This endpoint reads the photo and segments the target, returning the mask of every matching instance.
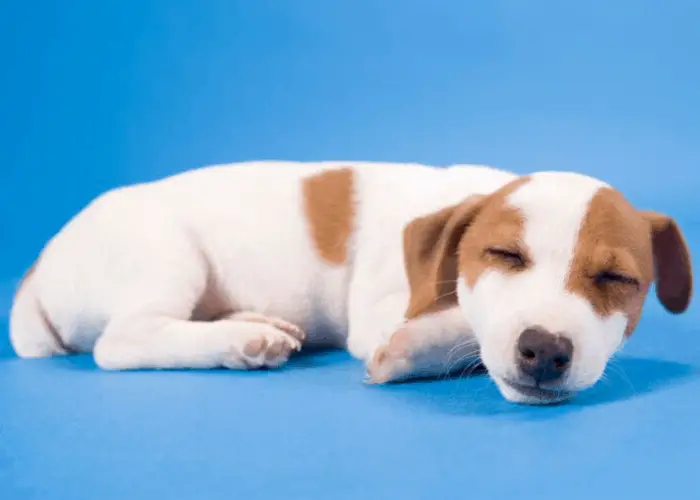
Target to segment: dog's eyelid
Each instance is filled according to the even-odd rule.
[[[509,260],[517,261],[522,266],[527,265],[528,260],[524,253],[518,248],[514,246],[507,246],[495,245],[487,247],[484,251],[484,254],[498,257]]]
[[[514,245],[491,245],[486,248],[485,251],[491,253],[495,253],[507,255],[522,255],[522,251],[518,247]]]
[[[615,282],[633,286],[640,289],[640,282],[638,278],[627,272],[614,269],[603,269],[593,274],[591,277],[596,284],[615,283]]]

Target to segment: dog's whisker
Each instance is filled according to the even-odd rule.
[[[448,377],[452,376],[455,372],[455,367],[462,363],[466,359],[472,357],[468,354],[467,354],[449,365],[445,368],[444,373],[444,377]],[[462,371],[458,377],[459,379],[463,375],[464,371],[469,369],[472,366],[470,361],[462,370]]]
[[[468,338],[463,341],[456,344],[448,351],[448,358],[456,351],[463,348],[475,345],[477,345],[477,340],[473,338]]]
[[[464,341],[457,344],[450,349],[447,355],[445,364],[448,371],[451,371],[454,366],[462,360],[465,356],[455,358],[453,357],[458,356],[459,352],[464,349],[469,349],[469,352],[466,353],[466,356],[472,355],[476,349],[471,349],[478,346],[476,339],[470,338]]]
[[[633,395],[637,394],[637,390],[629,377],[625,371],[623,367],[619,366],[612,357],[608,364],[607,368],[611,373],[609,374],[603,373],[604,376],[613,374],[623,379],[624,383],[629,387]],[[611,381],[609,376],[607,376],[608,381]]]
[[[480,360],[477,349],[470,350],[460,357],[455,360],[454,362],[447,365],[445,371],[445,377],[449,376],[454,372],[454,367],[466,360],[470,360],[469,361],[462,370],[457,378],[460,378],[464,376],[465,372],[469,371],[471,375],[478,365]],[[469,345],[464,347],[470,347]]]
[[[472,362],[466,366],[468,367],[465,367],[460,375],[460,378],[467,377],[471,376],[476,370],[479,367],[480,363],[480,358],[476,357],[475,359],[471,361]]]

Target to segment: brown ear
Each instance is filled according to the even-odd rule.
[[[676,222],[666,215],[651,211],[644,211],[643,214],[651,226],[657,298],[669,312],[676,314],[684,312],[689,306],[692,294],[692,270],[690,253],[684,238]]]
[[[451,206],[434,213],[413,220],[404,228],[404,249],[405,265],[411,296],[405,318],[409,319],[427,313],[445,309],[457,304],[456,283],[458,276],[458,267],[457,250],[462,237],[483,204],[484,196],[475,195],[456,205]]]

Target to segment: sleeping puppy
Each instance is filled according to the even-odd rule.
[[[11,312],[11,342],[19,357],[30,358],[91,351],[98,366],[106,370],[209,368],[251,369],[280,367],[301,345],[328,344],[343,347],[366,363],[369,382],[383,383],[465,369],[480,359],[505,398],[513,402],[540,404],[561,401],[596,383],[610,358],[636,328],[649,287],[654,281],[659,302],[673,314],[687,309],[692,291],[691,259],[679,226],[667,215],[635,209],[617,190],[596,179],[570,172],[543,172],[522,176],[483,166],[457,165],[445,169],[414,164],[253,162],[200,168],[153,182],[115,189],[95,199],[50,240],[20,286]]]

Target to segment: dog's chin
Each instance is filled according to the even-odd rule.
[[[522,384],[502,378],[493,378],[496,384],[503,397],[511,403],[529,405],[554,405],[562,403],[572,398],[575,393],[567,390],[541,388]]]

